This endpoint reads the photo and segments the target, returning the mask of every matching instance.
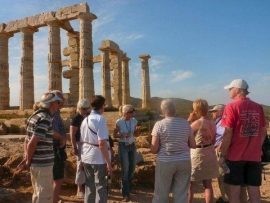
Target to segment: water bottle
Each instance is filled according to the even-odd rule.
[[[228,166],[224,161],[221,166],[221,167],[223,170],[225,174],[231,173],[230,172],[230,170]]]

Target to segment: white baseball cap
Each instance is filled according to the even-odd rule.
[[[41,97],[40,102],[42,103],[46,103],[44,104],[49,103],[56,101],[64,101],[55,93],[46,93]]]
[[[246,81],[242,79],[237,79],[233,80],[230,84],[230,85],[225,86],[224,89],[229,89],[234,87],[237,88],[244,89],[248,89],[248,85]]]
[[[218,111],[223,111],[225,106],[221,104],[214,106],[213,108],[209,110],[209,112]]]

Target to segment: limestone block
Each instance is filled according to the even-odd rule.
[[[78,69],[79,67],[79,61],[70,61],[69,67],[73,69],[73,68]]]
[[[4,30],[6,26],[6,24],[2,23],[0,23],[0,32],[4,31]]]
[[[101,46],[101,48],[110,48],[111,51],[118,52],[120,51],[118,44],[117,44],[114,42],[110,40],[103,40]]]
[[[70,52],[69,51],[69,47],[65,47],[63,50],[63,55],[65,56],[69,56]]]
[[[63,71],[63,77],[66,78],[70,78],[74,76],[76,77],[77,75],[78,77],[79,71],[80,70],[76,69],[74,70],[67,70]]]
[[[69,62],[71,61],[68,60],[62,60],[62,67],[64,67],[69,66]]]
[[[24,18],[24,19],[13,21],[8,22],[4,30],[4,31],[14,33],[16,33],[20,31],[19,29],[26,25],[27,25],[27,18]]]
[[[73,38],[69,38],[68,41],[68,45],[71,46],[77,46],[78,44],[78,43],[77,39]]]
[[[76,46],[72,47],[68,47],[68,51],[70,54],[73,53],[78,53],[79,51],[79,46]]]
[[[46,21],[55,17],[55,12],[51,11],[49,12],[42,13],[34,16],[32,16],[28,17],[27,23],[31,26],[36,27],[48,26],[47,25]]]
[[[56,18],[60,19],[61,20],[70,19],[68,20],[76,19],[79,14],[82,13],[89,13],[90,11],[88,4],[85,1],[84,3],[78,4],[71,6],[66,7],[58,9],[56,13]]]
[[[70,60],[73,61],[78,61],[79,57],[79,54],[77,53],[74,53],[70,54]]]
[[[96,55],[94,56],[93,57],[93,63],[97,63],[101,62],[101,56],[100,55]]]

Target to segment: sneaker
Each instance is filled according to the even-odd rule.
[[[77,197],[80,198],[84,198],[84,194],[81,190],[80,192],[77,192]]]

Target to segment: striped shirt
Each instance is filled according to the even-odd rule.
[[[190,160],[190,149],[188,145],[189,136],[194,136],[191,128],[187,120],[180,118],[166,118],[162,120],[157,122],[156,123],[152,131],[152,136],[159,138],[160,142],[160,144],[157,156],[157,160],[160,161],[164,162],[177,161]]]
[[[36,149],[33,155],[31,162],[31,166],[38,167],[42,167],[49,166],[53,165],[54,161],[53,142],[53,131],[51,121],[51,115],[48,109],[37,110],[28,120],[27,123],[27,129],[26,127],[27,133],[26,140],[29,142],[32,136],[37,136],[41,138],[38,142],[37,145]]]

